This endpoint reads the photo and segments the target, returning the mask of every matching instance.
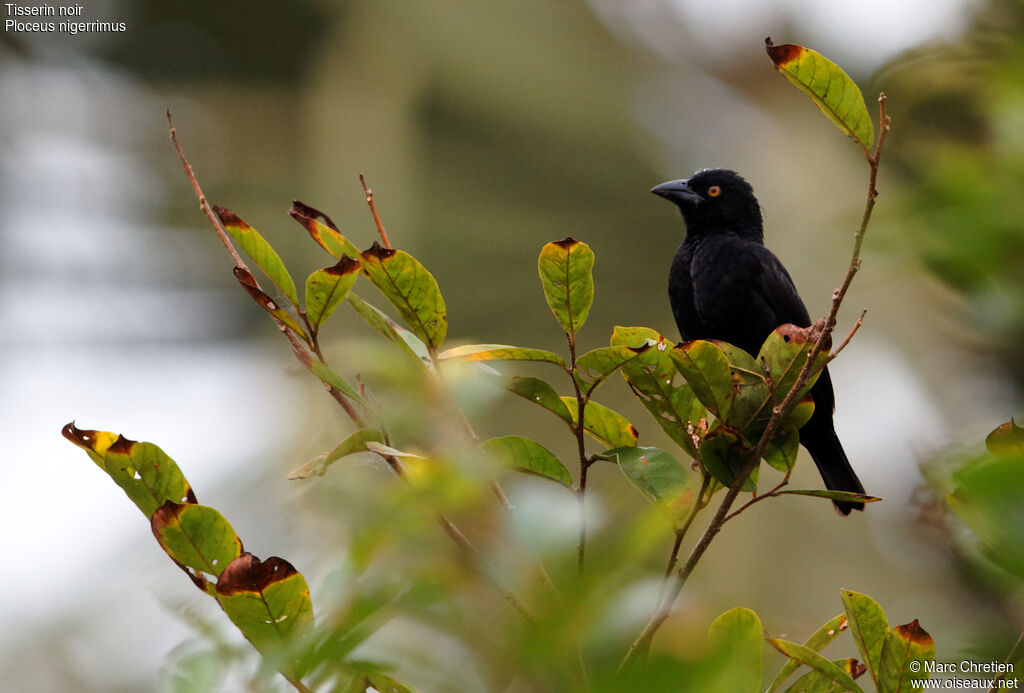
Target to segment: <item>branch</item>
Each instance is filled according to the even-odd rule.
[[[531,622],[536,620],[536,615],[516,594],[502,587],[490,565],[453,522],[440,512],[436,515],[445,532],[472,560],[474,564],[494,585],[502,594],[508,603]],[[238,268],[251,275],[243,260],[232,244],[219,219],[210,206],[178,141],[169,109],[166,114],[172,142],[203,211]],[[272,318],[289,341],[296,357],[308,370],[312,371],[313,353],[281,321],[271,314]],[[344,394],[335,388],[324,383],[326,389],[356,425],[362,428],[367,424]],[[408,482],[408,474],[400,459],[392,455],[385,455],[384,459],[400,479]],[[365,188],[369,203],[383,240],[387,247],[391,247],[372,201],[372,192]],[[290,683],[300,690],[308,690],[301,681],[289,679]]]
[[[365,196],[376,225],[378,233],[385,248],[392,249],[392,247],[381,219],[375,207],[373,192],[368,187],[365,181],[364,175],[360,172],[359,177]]]
[[[577,579],[581,578],[583,574],[587,533],[586,528],[585,497],[587,482],[587,474],[591,461],[587,458],[585,446],[584,426],[585,408],[588,399],[582,392],[577,377],[577,363],[575,335],[567,332],[566,335],[570,353],[570,365],[569,372],[574,387],[577,403],[577,412],[576,423],[573,429],[576,439],[580,468],[578,485],[576,491],[579,506],[580,522],[577,550]]]
[[[879,120],[880,128],[874,152],[868,159],[870,169],[867,199],[861,221],[855,233],[854,247],[849,267],[841,285],[833,294],[832,303],[823,327],[810,351],[795,383],[781,404],[774,407],[772,415],[762,435],[743,468],[731,485],[706,530],[677,574],[667,597],[661,600],[658,608],[644,629],[628,650],[620,665],[620,670],[647,653],[654,635],[670,614],[674,603],[696,565],[726,520],[731,517],[729,511],[746,480],[757,466],[769,442],[773,439],[785,417],[808,381],[815,360],[824,347],[835,326],[837,314],[848,289],[861,264],[860,255],[864,233],[870,219],[878,193],[876,185],[878,169],[885,140],[891,121],[886,112],[886,98],[883,92],[879,97]],[[858,326],[849,335],[839,347],[844,347]]]

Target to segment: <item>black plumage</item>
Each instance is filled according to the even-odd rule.
[[[677,325],[683,340],[714,339],[729,342],[756,357],[765,339],[779,325],[789,323],[806,328],[812,322],[786,268],[763,243],[763,223],[760,207],[750,184],[732,170],[706,169],[685,180],[671,181],[657,186],[650,191],[678,205],[686,224],[686,235],[674,258],[669,275],[669,297]],[[815,405],[813,416],[800,431],[801,444],[809,451],[828,489],[864,493],[864,489],[851,466],[833,427],[834,390],[826,368],[811,390]],[[835,502],[836,509],[845,516],[853,509],[863,510],[863,503]]]

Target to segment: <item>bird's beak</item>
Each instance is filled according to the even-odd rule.
[[[688,186],[687,180],[680,179],[663,183],[652,188],[650,192],[673,202],[678,205],[685,204],[691,206],[696,206],[704,200],[701,196]]]

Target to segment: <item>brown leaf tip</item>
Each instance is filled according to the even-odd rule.
[[[934,647],[934,642],[932,638],[920,625],[918,619],[907,624],[896,626],[893,631],[908,642],[927,648]]]
[[[347,255],[343,255],[339,261],[334,265],[324,269],[329,275],[340,277],[350,274],[359,270],[361,266],[360,261]]]
[[[577,241],[571,237],[566,237],[565,239],[558,241],[551,242],[556,245],[565,250],[571,250],[575,246],[579,244],[579,241]]]
[[[382,262],[394,256],[397,251],[390,248],[385,248],[375,241],[370,248],[362,252],[362,256],[365,258],[374,258]]]
[[[274,583],[282,581],[299,573],[287,560],[273,556],[262,562],[256,557],[249,553],[244,553],[225,567],[217,583],[217,592],[223,596],[230,596],[244,592],[261,593]]]
[[[248,225],[242,220],[230,209],[213,204],[212,209],[216,213],[222,224],[226,226],[233,226],[248,227]]]
[[[765,43],[766,51],[769,56],[777,68],[785,67],[789,63],[798,59],[805,48],[792,44],[782,44],[777,46],[772,43],[770,38],[766,38]]]
[[[98,431],[89,429],[78,429],[72,421],[63,427],[61,433],[67,440],[80,447],[88,449],[93,449]]]
[[[298,200],[294,200],[288,214],[294,218],[305,226],[305,222],[321,219],[324,224],[333,230],[338,231],[338,228],[328,215]]]
[[[119,435],[116,441],[108,447],[108,452],[116,454],[131,455],[138,442],[126,438],[122,435]]]

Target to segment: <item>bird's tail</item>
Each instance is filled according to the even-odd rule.
[[[826,487],[831,490],[845,491],[864,494],[865,490],[852,467],[834,430],[830,425],[824,430],[814,431],[812,440],[803,440],[807,428],[818,428],[808,426],[800,431],[802,441],[811,454]],[[838,512],[846,517],[853,510],[864,510],[864,502],[833,501]]]

